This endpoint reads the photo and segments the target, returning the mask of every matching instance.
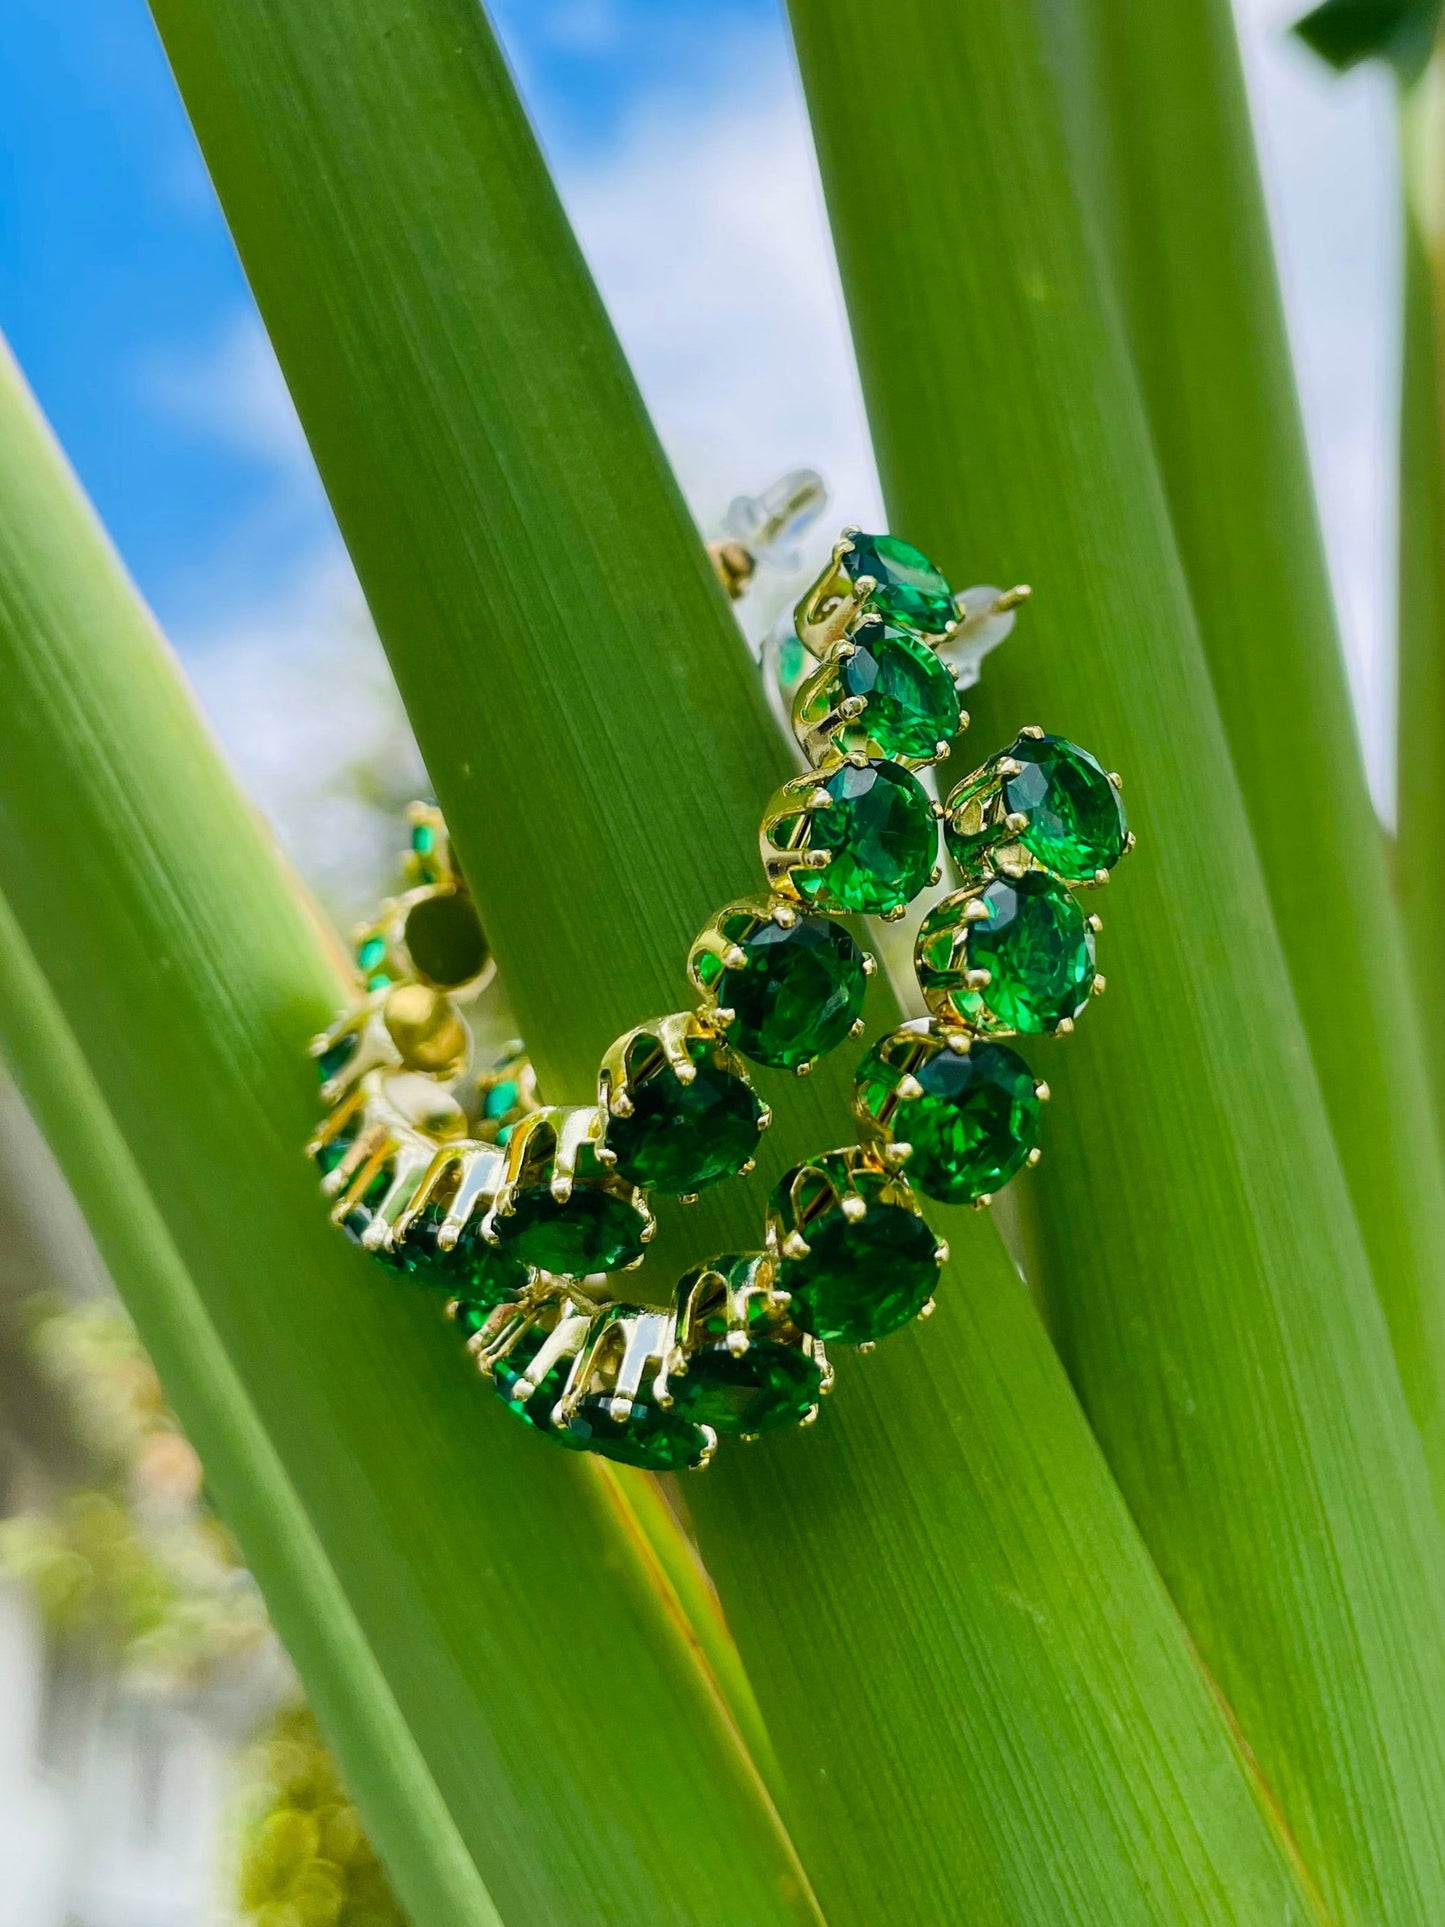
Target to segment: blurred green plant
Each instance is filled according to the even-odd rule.
[[[335,1764],[309,1708],[298,1706],[284,1710],[249,1762],[248,1812],[242,1837],[239,1894],[241,1917],[251,1927],[408,1927],[383,1870],[365,1834],[358,1813],[339,1780]]]

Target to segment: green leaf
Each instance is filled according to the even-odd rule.
[[[1318,527],[1228,0],[1176,0],[1168,7],[1139,7],[1130,0],[1069,0],[1092,57],[1072,60],[1063,84],[1085,92],[1073,166],[1097,187],[1130,340],[1211,678],[1300,1013],[1405,1384],[1445,1513],[1445,1168],[1397,913],[1359,750]],[[1348,985],[1349,1022],[1341,1023],[1342,986]]]
[[[1368,59],[1381,58],[1395,67],[1401,79],[1408,82],[1416,77],[1427,61],[1439,27],[1442,10],[1441,0],[1326,0],[1294,24],[1293,32],[1313,51],[1338,70],[1346,70]]]
[[[795,0],[795,28],[890,516],[956,579],[1032,580],[1037,606],[988,671],[974,725],[988,746],[1037,721],[1091,746],[1124,774],[1141,843],[1103,902],[1109,997],[1047,1070],[1059,1104],[1036,1196],[1047,1292],[1060,1345],[1135,1517],[1336,1915],[1350,1921],[1435,1917],[1445,1905],[1445,1847],[1435,1820],[1445,1789],[1440,1728],[1442,1552],[1425,1470],[1295,1005],[1194,621],[1132,368],[1068,174],[1055,93],[1032,9],[979,0],[964,13],[904,0],[888,6],[889,87],[840,89],[854,50],[884,31],[883,13],[867,0]]]
[[[549,1096],[589,1100],[598,1057],[614,1034],[683,997],[688,940],[718,903],[758,884],[755,828],[767,790],[788,767],[749,665],[658,451],[496,52],[470,0],[293,5],[165,0],[156,11],[200,140],[466,863]],[[1312,1914],[1306,1886],[1181,1634],[1023,1292],[985,1221],[938,1213],[956,1252],[929,1327],[896,1338],[844,1382],[813,1433],[725,1455],[687,1494],[788,1778],[788,1802],[830,1919],[949,1918],[964,1893],[978,1921],[1250,1921]],[[675,1215],[643,1287],[660,1298],[682,1257],[757,1241],[762,1199],[759,1184]],[[832,1064],[801,1087],[777,1081],[771,1165],[848,1137],[845,1064]]]
[[[17,980],[4,1004],[8,1041],[61,1159],[300,1664],[371,1831],[419,1927],[504,1919],[775,1922],[812,1917],[801,1873],[689,1640],[667,1614],[587,1463],[540,1447],[480,1386],[434,1299],[404,1290],[330,1228],[301,1148],[315,1124],[317,1097],[304,1043],[341,995],[316,929],[218,758],[186,690],[6,358],[0,369],[0,665],[10,696],[0,734],[0,886],[99,1091],[81,1089],[14,942],[3,946]],[[114,1166],[102,1105],[129,1147],[135,1173]],[[152,1235],[158,1211],[175,1254]]]
[[[1395,875],[1424,1034],[1425,1059],[1439,1112],[1445,1118],[1445,1020],[1438,996],[1445,966],[1445,650],[1445,399],[1440,372],[1445,365],[1445,310],[1442,306],[1442,243],[1432,216],[1440,192],[1440,142],[1434,93],[1438,84],[1433,71],[1406,109],[1403,166],[1406,183],[1402,392],[1400,415],[1398,722],[1398,816]]]

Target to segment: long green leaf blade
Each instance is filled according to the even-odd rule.
[[[1169,7],[1139,7],[1126,0],[1065,0],[1076,8],[1094,58],[1073,63],[1064,85],[1083,88],[1091,70],[1099,85],[1078,129],[1088,157],[1104,157],[1108,182],[1104,218],[1133,354],[1218,704],[1298,1004],[1406,1388],[1445,1508],[1445,1169],[1403,944],[1356,736],[1314,505],[1228,0],[1177,0]],[[1343,985],[1348,985],[1349,1023],[1340,1022]]]
[[[373,1656],[347,1689],[363,1701],[383,1676],[473,1869],[506,1920],[783,1921],[809,1915],[802,1879],[709,1681],[620,1538],[588,1465],[541,1451],[469,1375],[435,1302],[406,1294],[330,1229],[301,1149],[315,1122],[315,1094],[303,1044],[341,994],[315,930],[215,754],[188,694],[7,359],[0,367],[0,661],[10,694],[0,759],[1,885],[203,1303],[216,1345],[166,1383],[224,1491],[271,1473],[233,1450],[216,1348],[228,1358]],[[483,1919],[478,1902],[442,1904],[432,1863],[438,1831],[423,1812],[397,1808],[397,1780],[367,1746],[379,1730],[359,1717],[338,1729],[343,1764],[419,1923]],[[348,1634],[313,1620],[328,1580],[283,1517],[263,1525],[245,1545],[286,1628],[309,1627],[300,1657]],[[126,1265],[142,1336],[167,1356],[166,1318],[200,1316],[164,1296],[182,1280],[161,1265],[150,1288],[140,1259]],[[54,1148],[83,1192],[88,1146],[57,1136]]]
[[[1445,236],[1440,231],[1445,61],[1439,56],[1402,108],[1406,193],[1403,367],[1400,417],[1397,887],[1422,1023],[1426,1060],[1438,1113],[1445,1119],[1445,1019],[1438,994],[1445,977],[1445,381]]]
[[[681,998],[686,943],[715,904],[756,884],[756,817],[785,760],[482,21],[469,4],[164,4],[156,11],[192,117],[487,920],[549,1095],[590,1098],[595,1059],[614,1033]],[[1270,1919],[1311,1908],[1190,1656],[1020,1288],[987,1225],[971,1218],[946,1226],[957,1255],[928,1333],[901,1337],[846,1383],[816,1433],[722,1461],[688,1494],[789,1778],[789,1801],[830,1918],[942,1917],[1039,1922]],[[779,1096],[773,1161],[847,1137],[843,1065]],[[757,1240],[761,1198],[699,1205],[690,1254]]]
[[[1063,1101],[1037,1193],[1049,1297],[1064,1354],[1145,1537],[1335,1910],[1349,1921],[1434,1918],[1445,1904],[1445,1847],[1435,1820],[1445,1788],[1440,1728],[1442,1554],[1426,1473],[1300,1026],[1210,686],[1130,365],[1067,174],[1055,92],[1032,10],[990,0],[949,15],[918,1],[795,0],[795,26],[890,514],[961,582],[987,557],[999,580],[1031,579],[1042,591],[1030,627],[995,659],[980,710],[987,742],[1035,720],[1093,746],[1126,772],[1143,843],[1104,903],[1110,996],[1048,1072]],[[837,88],[852,51],[886,29],[891,70],[887,91]]]

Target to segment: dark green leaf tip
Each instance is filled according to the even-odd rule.
[[[1292,31],[1311,49],[1340,72],[1370,59],[1388,60],[1404,83],[1416,79],[1428,60],[1438,31],[1444,0],[1325,0],[1296,23]]]

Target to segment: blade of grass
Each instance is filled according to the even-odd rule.
[[[1,884],[204,1304],[204,1314],[310,1524],[310,1543],[258,1509],[243,1542],[283,1626],[310,1628],[301,1663],[331,1631],[312,1619],[328,1577],[311,1571],[318,1542],[374,1659],[348,1688],[362,1702],[384,1678],[473,1870],[507,1920],[772,1922],[811,1916],[799,1870],[689,1641],[668,1617],[586,1465],[542,1451],[481,1390],[433,1302],[403,1292],[328,1227],[301,1147],[317,1110],[304,1044],[341,992],[305,911],[221,765],[172,662],[120,570],[7,357],[0,369],[0,662],[10,697],[0,753]],[[339,1731],[341,1759],[418,1923],[483,1919],[476,1901],[438,1899],[435,1824],[402,1807],[396,1778],[362,1746],[377,1733],[360,1716]],[[177,1367],[166,1388],[225,1492],[260,1476],[247,1458],[225,1463],[233,1442],[211,1353],[188,1365],[160,1320],[202,1314],[168,1304],[169,1272],[148,1289],[141,1261],[125,1266],[142,1337]],[[53,1148],[83,1191],[89,1147],[57,1134]]]
[[[1168,7],[1140,7],[1127,0],[1050,0],[1076,12],[1090,58],[1072,57],[1064,84],[1086,94],[1074,161],[1104,192],[1103,229],[1214,689],[1292,983],[1407,1392],[1445,1509],[1445,1172],[1417,1011],[1352,713],[1315,509],[1231,14],[1226,0],[1177,0]],[[1348,985],[1349,1023],[1340,1022],[1342,985]]]
[[[685,944],[715,904],[757,883],[754,831],[765,790],[787,766],[755,681],[652,437],[485,25],[471,4],[169,5],[156,11],[195,126],[396,671],[550,1096],[591,1097],[596,1058],[613,1033],[680,997]],[[830,1919],[949,1918],[1040,1922],[1275,1918],[1312,1907],[1183,1640],[1018,1283],[984,1223],[947,1225],[957,1255],[928,1333],[896,1338],[812,1435],[726,1456],[688,1496],[773,1732]],[[843,1064],[778,1097],[772,1162],[847,1136]],[[761,1199],[734,1190],[693,1217],[690,1255],[757,1240]]]
[[[1405,186],[1404,334],[1400,426],[1398,723],[1396,883],[1421,1013],[1426,1061],[1438,1113],[1445,1118],[1445,1018],[1440,1009],[1440,986],[1445,980],[1445,384],[1445,219],[1445,57],[1439,53],[1402,103],[1402,169]]]
[[[1424,1465],[1294,1004],[1193,620],[1127,352],[1068,178],[1056,97],[1033,10],[987,0],[950,15],[914,0],[794,0],[795,27],[890,515],[961,581],[985,559],[996,580],[1031,579],[1042,592],[1029,626],[995,659],[976,711],[985,745],[1034,720],[1092,745],[1126,772],[1143,842],[1104,904],[1110,997],[1047,1068],[1061,1105],[1036,1194],[1049,1300],[1063,1353],[1142,1531],[1336,1913],[1350,1921],[1433,1918],[1445,1903],[1445,1849],[1435,1819],[1445,1787],[1440,1730],[1442,1549]],[[889,88],[839,91],[851,50],[887,32]]]

